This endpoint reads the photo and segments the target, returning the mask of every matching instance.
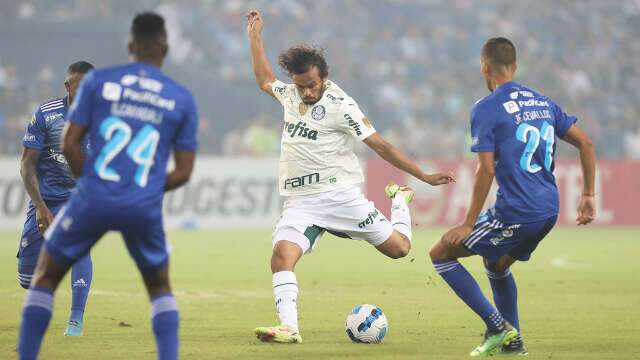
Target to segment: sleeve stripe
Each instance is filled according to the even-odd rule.
[[[50,109],[51,108],[60,106],[64,106],[64,104],[61,100],[60,102],[50,103],[51,104],[42,105],[40,108],[41,111],[46,111]]]
[[[42,113],[43,112],[55,110],[59,109],[64,108],[64,104],[61,104],[57,105],[45,108],[41,108]]]

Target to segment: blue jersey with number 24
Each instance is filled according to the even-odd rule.
[[[477,103],[471,113],[472,152],[495,152],[495,173],[499,188],[495,205],[496,217],[505,223],[527,223],[539,221],[558,214],[559,204],[559,197],[554,175],[554,152],[557,138],[564,136],[577,119],[564,113],[561,108],[547,97],[514,82],[509,82],[498,87],[494,92]]]
[[[72,122],[87,128],[90,145],[77,186],[78,195],[88,199],[124,207],[151,204],[161,202],[166,178],[167,162],[172,150],[196,151],[197,114],[195,102],[190,92],[166,76],[156,67],[142,63],[131,63],[124,65],[92,71],[84,77],[67,118]]]

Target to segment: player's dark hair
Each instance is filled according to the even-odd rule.
[[[279,55],[279,64],[288,74],[290,76],[307,72],[313,67],[317,67],[321,78],[326,78],[328,75],[328,66],[324,57],[322,50],[308,45],[298,45],[290,48]]]
[[[163,17],[153,12],[144,12],[136,15],[132,22],[131,29],[131,33],[135,41],[136,40],[153,40],[160,36],[166,36],[165,22]]]
[[[481,55],[486,62],[490,64],[490,66],[502,68],[512,65],[516,63],[516,50],[514,44],[509,39],[502,37],[496,37],[488,40],[483,46]]]
[[[162,60],[166,55],[168,51],[167,34],[163,17],[155,13],[149,12],[146,12],[136,15],[132,22],[130,31],[131,37],[131,41],[129,45],[129,51],[133,54],[137,61],[142,61],[156,64],[156,66],[161,66]]]
[[[67,72],[69,74],[73,74],[77,73],[81,74],[85,74],[94,69],[94,66],[90,63],[86,61],[78,61],[73,63],[68,67]]]

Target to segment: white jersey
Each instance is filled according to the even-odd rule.
[[[347,185],[355,185],[363,182],[364,178],[358,159],[353,151],[354,139],[363,140],[376,132],[372,125],[360,110],[356,102],[334,83],[326,80],[326,88],[320,100],[312,105],[304,104],[294,84],[286,84],[277,80],[272,85],[272,91],[284,108],[284,120],[279,167],[279,191],[282,196],[308,195],[326,192]]]

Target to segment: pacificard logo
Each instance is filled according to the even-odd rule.
[[[319,131],[309,128],[305,122],[300,121],[296,124],[285,122],[284,129],[285,132],[288,133],[291,138],[298,136],[312,140],[317,140],[318,132]]]

